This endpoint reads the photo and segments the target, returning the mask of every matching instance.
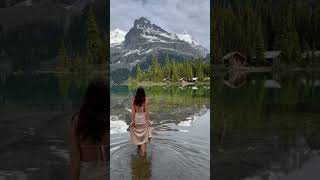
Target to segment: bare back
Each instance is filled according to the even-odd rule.
[[[84,139],[82,139],[80,134],[78,133],[76,129],[77,129],[78,121],[78,117],[75,117],[75,118],[72,123],[72,135],[71,140],[73,144],[79,148],[80,156],[80,161],[95,161],[99,159],[101,160],[105,159],[106,153],[102,150],[105,149],[106,149],[107,145],[109,145],[107,133],[109,133],[106,131],[104,135],[101,137],[102,141],[97,143],[93,139],[89,137]]]
[[[148,102],[147,98],[146,98],[144,103],[140,106],[138,106],[134,104],[134,99],[132,102],[132,121],[134,121],[136,117],[137,112],[139,114],[144,113],[145,115],[145,120],[148,120]]]

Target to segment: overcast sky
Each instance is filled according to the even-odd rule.
[[[110,8],[111,16],[111,30],[118,28],[127,31],[133,26],[134,20],[139,18],[143,16],[150,20],[152,23],[156,24],[161,27],[165,30],[169,32],[174,32],[179,33],[186,32],[190,34],[193,38],[195,40],[208,49],[210,49],[210,0],[111,0],[111,10]]]

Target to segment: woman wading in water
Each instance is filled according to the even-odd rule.
[[[109,160],[109,138],[108,123],[109,117],[108,112],[109,104],[109,89],[107,85],[104,81],[97,81],[90,84],[88,87],[85,95],[83,104],[79,112],[74,115],[71,122],[70,132],[71,142],[71,151],[70,155],[71,165],[71,172],[72,180],[105,180],[107,176],[107,160]]]
[[[149,118],[148,106],[148,102],[144,89],[141,87],[139,87],[136,92],[136,94],[133,100],[132,105],[132,121],[130,125],[130,134],[131,142],[137,145],[137,149],[139,154],[143,156],[144,156],[147,151],[147,144],[150,140],[152,136],[152,123]]]

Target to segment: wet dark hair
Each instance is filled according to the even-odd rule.
[[[143,87],[139,86],[141,87],[138,87],[135,95],[133,104],[137,106],[141,106],[145,103],[146,95]]]
[[[108,125],[109,93],[109,88],[106,82],[107,81],[97,80],[89,84],[84,97],[83,103],[81,107],[80,112],[73,117],[78,117],[78,122],[77,131],[79,134],[81,139],[83,140],[87,138],[90,138],[97,142],[102,141],[102,136],[106,133]]]

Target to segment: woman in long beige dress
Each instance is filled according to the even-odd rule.
[[[109,117],[108,113],[109,103],[109,89],[105,81],[97,81],[91,83],[88,87],[85,95],[83,104],[79,112],[74,115],[71,122],[70,127],[71,147],[70,151],[71,169],[71,180],[105,180],[108,176],[108,167],[107,167],[109,159],[109,138],[108,123]]]
[[[152,123],[149,118],[148,106],[148,102],[144,89],[141,87],[139,87],[136,92],[136,94],[133,100],[132,105],[132,121],[130,125],[130,136],[131,142],[137,146],[138,151],[143,157],[147,151],[147,144],[150,140],[152,137]]]

